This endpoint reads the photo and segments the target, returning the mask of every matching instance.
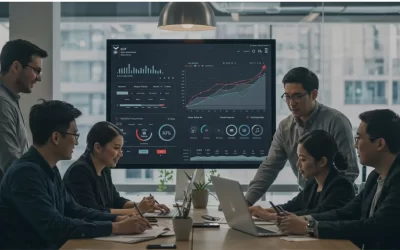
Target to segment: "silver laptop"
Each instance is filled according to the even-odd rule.
[[[211,179],[224,214],[228,225],[232,228],[239,231],[256,236],[262,237],[271,236],[278,236],[287,235],[287,234],[275,232],[258,226],[256,226],[248,209],[248,205],[243,194],[240,184],[236,181],[214,176],[211,176]]]
[[[174,207],[172,207],[171,209],[170,207],[170,212],[162,213],[164,212],[146,213],[145,212],[144,217],[148,217],[165,218],[172,218],[178,215],[178,209]],[[192,176],[191,180],[188,183],[185,190],[187,195],[191,194],[191,192],[194,186],[193,184],[197,177],[197,169],[195,169]],[[183,190],[182,191],[183,193]]]

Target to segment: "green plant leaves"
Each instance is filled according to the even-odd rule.
[[[166,169],[159,169],[159,174],[158,178],[160,178],[160,182],[158,186],[157,191],[163,192],[167,188],[166,184],[171,181],[172,181],[173,177],[173,170],[170,170],[170,171]]]

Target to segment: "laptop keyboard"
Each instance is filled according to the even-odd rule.
[[[260,227],[255,227],[257,228],[257,232],[261,234],[276,234],[276,232]]]
[[[178,215],[178,210],[176,209],[171,209],[170,212],[161,212],[157,215],[160,216],[170,216],[174,217],[174,216]]]

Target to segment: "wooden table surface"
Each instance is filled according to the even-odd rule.
[[[332,249],[338,249],[355,250],[359,248],[347,240],[320,240],[296,242],[280,239],[280,236],[274,237],[257,237],[232,229],[226,224],[221,224],[219,228],[194,228],[193,235],[193,249],[192,246],[192,234],[189,241],[176,241],[174,236],[158,238],[154,240],[131,244],[118,243],[94,240],[92,239],[70,240],[60,249],[146,249],[147,244],[177,244],[177,249],[188,250],[192,249],[195,250],[264,250],[287,249],[305,249],[309,250]],[[210,208],[203,210],[196,210],[192,211],[193,222],[202,222],[201,215],[208,214],[223,217],[223,214],[215,208]],[[171,219],[158,219],[159,226],[172,228],[172,223]]]

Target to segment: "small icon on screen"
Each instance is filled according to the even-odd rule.
[[[113,53],[114,54],[118,54],[118,52],[119,46],[113,46],[113,50],[114,48]]]

